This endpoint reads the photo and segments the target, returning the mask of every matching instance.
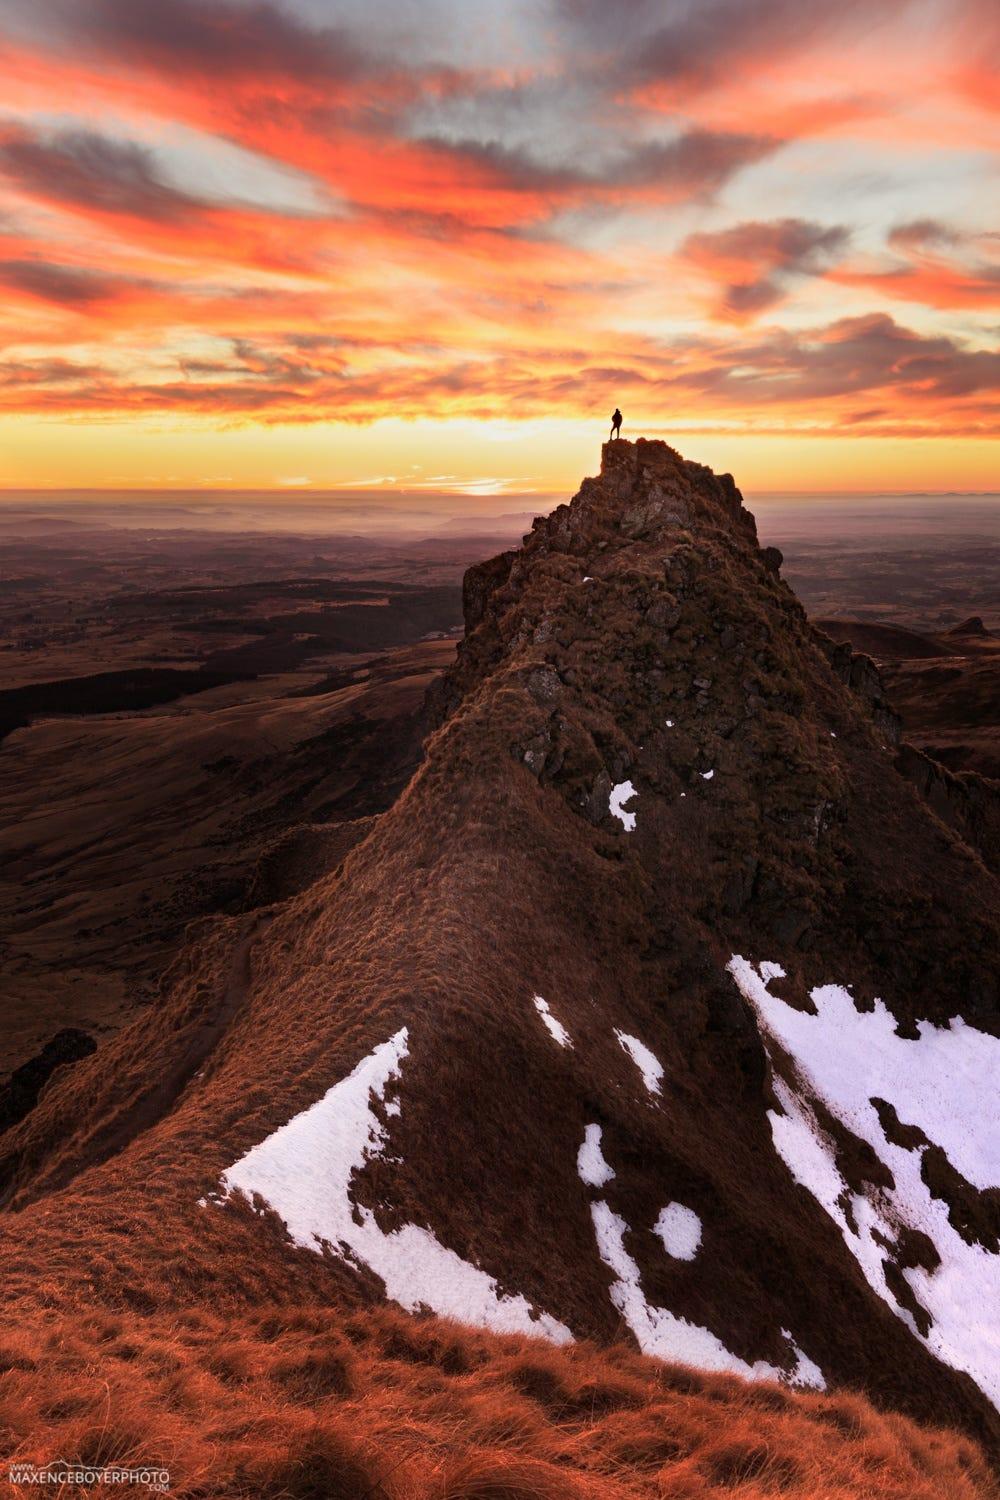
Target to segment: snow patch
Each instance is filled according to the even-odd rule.
[[[611,815],[619,820],[626,831],[634,831],[636,824],[636,816],[634,812],[626,811],[623,805],[639,794],[629,780],[618,784],[612,789],[609,799],[609,808]]]
[[[588,1124],[585,1128],[584,1141],[579,1150],[577,1160],[578,1173],[584,1183],[595,1188],[601,1188],[616,1175],[604,1157],[602,1150],[602,1130],[599,1124]]]
[[[223,1174],[220,1184],[227,1196],[236,1191],[261,1199],[282,1217],[295,1244],[320,1253],[327,1249],[347,1262],[367,1267],[383,1280],[387,1296],[410,1312],[426,1306],[439,1315],[504,1332],[540,1334],[559,1344],[573,1340],[568,1329],[549,1315],[537,1313],[522,1295],[502,1295],[492,1277],[441,1244],[429,1230],[409,1222],[387,1233],[381,1229],[371,1208],[353,1201],[350,1180],[369,1160],[383,1156],[387,1141],[386,1127],[373,1106],[400,1077],[400,1066],[408,1051],[408,1033],[405,1027],[359,1062],[351,1074],[330,1088],[324,1096],[257,1145]]]
[[[773,1143],[795,1180],[807,1188],[835,1222],[873,1290],[940,1360],[970,1375],[1000,1409],[1000,1327],[992,1312],[1000,1303],[1000,1257],[976,1244],[968,1245],[950,1224],[947,1205],[932,1195],[920,1175],[924,1145],[910,1149],[893,1143],[884,1132],[872,1099],[887,1100],[904,1124],[916,1126],[943,1151],[954,1168],[980,1191],[1000,1184],[1000,1111],[997,1107],[996,1079],[1000,1074],[1000,1040],[954,1018],[946,1028],[920,1020],[916,1039],[898,1036],[894,1017],[880,1000],[870,1012],[858,1011],[846,987],[830,983],[810,991],[816,1014],[799,1011],[769,992],[768,983],[784,973],[778,964],[763,964],[758,968],[736,955],[727,967],[756,1013],[766,1045],[770,1038],[792,1058],[798,1074],[795,1088],[775,1073],[773,1083],[783,1113],[769,1112]],[[894,1187],[851,1194],[837,1169],[835,1148],[818,1120],[815,1100],[856,1136],[866,1141],[893,1175]],[[911,1312],[898,1304],[886,1280],[887,1250],[907,1228],[929,1235],[941,1259],[936,1270],[910,1266],[901,1272],[932,1323],[927,1335],[921,1333]]]
[[[794,1365],[790,1373],[761,1360],[750,1365],[731,1352],[711,1331],[646,1302],[638,1266],[625,1248],[626,1222],[612,1211],[605,1201],[592,1203],[592,1217],[598,1249],[602,1259],[617,1277],[610,1289],[611,1299],[634,1335],[642,1352],[666,1360],[682,1362],[705,1370],[729,1372],[760,1380],[781,1380],[787,1383],[825,1388],[822,1375],[811,1361],[807,1361],[790,1338],[790,1361],[794,1357]]]
[[[636,1038],[616,1028],[615,1035],[622,1048],[640,1071],[647,1091],[652,1095],[660,1095],[661,1090],[660,1086],[664,1070],[662,1065],[648,1047]]]
[[[665,726],[668,728],[674,728],[674,721],[671,719],[665,719]]]
[[[535,1007],[551,1036],[562,1048],[572,1048],[572,1040],[567,1030],[552,1014],[548,1003],[539,995],[534,995],[533,1002]]]
[[[702,778],[707,781],[712,779],[715,773],[713,768],[705,772],[700,774]]]
[[[677,1202],[672,1202],[661,1210],[653,1229],[661,1240],[666,1251],[673,1258],[689,1261],[694,1259],[701,1242],[702,1226],[699,1216],[692,1210]]]
[[[798,1345],[789,1330],[782,1328],[781,1332],[783,1337],[788,1340],[796,1359],[796,1366],[791,1375],[786,1377],[789,1384],[801,1387],[822,1390],[826,1390],[826,1380],[818,1364],[808,1358]]]

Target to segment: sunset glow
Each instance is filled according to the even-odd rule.
[[[661,435],[752,488],[997,488],[1000,287],[998,9],[987,0],[879,0],[833,6],[777,0],[632,0],[618,7],[587,0],[335,0],[0,0],[0,487],[469,487],[481,494],[571,487],[620,404],[627,436]]]

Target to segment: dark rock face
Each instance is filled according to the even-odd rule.
[[[486,603],[492,592],[506,581],[516,552],[508,551],[467,570],[463,582],[463,608],[467,632],[473,630],[479,623],[485,611]]]
[[[875,661],[868,654],[854,652],[847,642],[835,644],[817,630],[819,641],[838,677],[851,688],[868,710],[873,723],[888,744],[899,745],[902,729],[901,719],[895,712],[886,696],[883,682]]]
[[[6,1084],[0,1090],[0,1132],[6,1131],[25,1117],[36,1105],[43,1089],[57,1069],[75,1063],[96,1051],[97,1044],[89,1034],[76,1028],[64,1028],[55,1034],[45,1045],[39,1053],[14,1071]]]
[[[938,817],[956,832],[981,855],[987,867],[995,873],[1000,873],[1000,783],[971,772],[955,774],[911,745],[903,743],[895,762],[898,772],[914,785]]]

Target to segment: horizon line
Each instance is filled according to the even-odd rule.
[[[375,488],[363,484],[319,486],[255,486],[149,485],[135,484],[96,486],[22,486],[0,485],[0,502],[11,496],[183,495],[195,498],[200,496],[253,495],[281,497],[289,499],[345,495],[356,496],[435,496],[483,501],[567,495],[565,488],[483,492],[475,489],[408,487]],[[873,496],[910,498],[933,497],[1000,498],[1000,487],[990,489],[835,488],[817,489],[799,487],[740,490],[742,493],[772,496],[858,497]]]

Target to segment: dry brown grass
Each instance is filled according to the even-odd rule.
[[[107,1311],[45,1316],[35,1329],[7,1330],[0,1345],[0,1430],[7,1459],[165,1466],[172,1475],[172,1493],[184,1500],[629,1500],[725,1500],[984,1500],[997,1494],[982,1456],[971,1441],[956,1434],[920,1428],[851,1394],[801,1395],[658,1364],[626,1349],[555,1348],[518,1337],[499,1339],[378,1307],[345,1313],[328,1308],[275,1309],[234,1319],[195,1309],[168,1320]]]

